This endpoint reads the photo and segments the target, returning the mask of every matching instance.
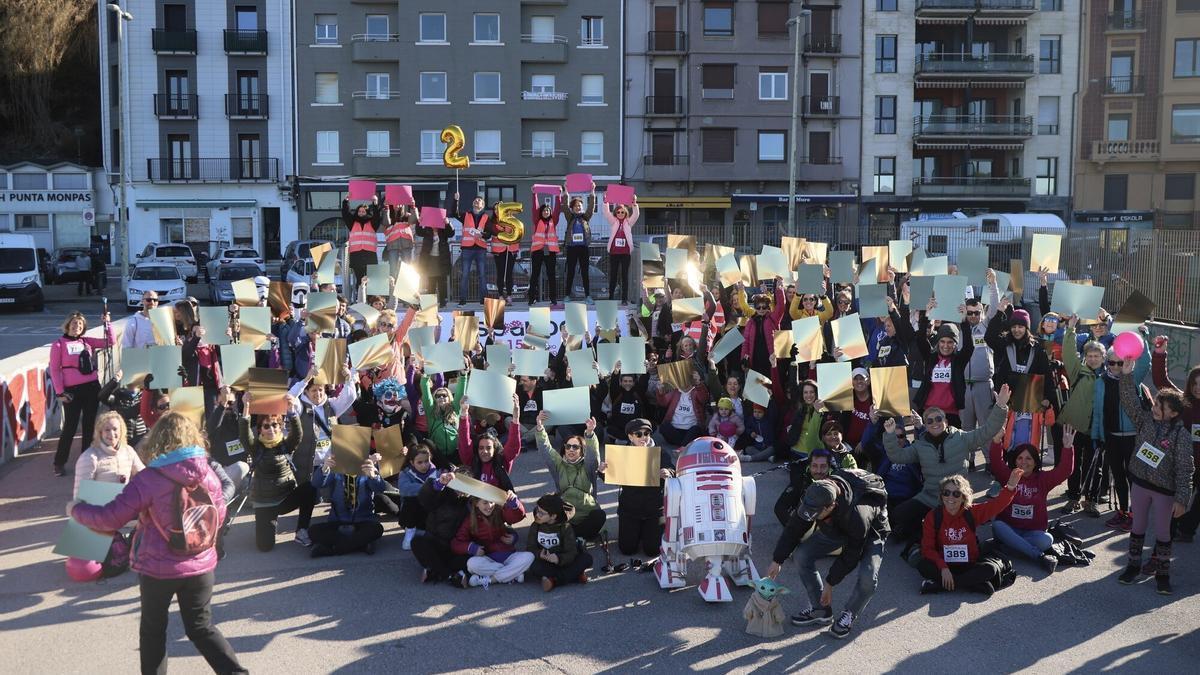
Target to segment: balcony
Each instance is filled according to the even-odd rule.
[[[1031,182],[1029,178],[958,177],[922,177],[913,179],[912,192],[914,196],[933,199],[990,198],[1017,198],[1028,199],[1031,195]]]
[[[268,94],[225,94],[225,104],[226,116],[230,119],[267,119],[269,108]]]
[[[980,17],[1028,17],[1038,10],[1037,0],[916,0],[916,16],[921,17],[965,17],[973,14]]]
[[[1112,161],[1142,162],[1157,161],[1160,156],[1160,142],[1156,140],[1126,140],[1122,141],[1098,140],[1092,143],[1091,160],[1100,163]]]
[[[643,168],[646,181],[657,182],[683,181],[688,179],[689,172],[689,155],[666,155],[648,154],[643,157]]]
[[[1141,96],[1144,92],[1144,82],[1142,76],[1109,76],[1103,80],[1105,96]]]
[[[397,62],[401,56],[398,47],[398,35],[368,34],[358,34],[352,36],[352,60],[358,62]]]
[[[523,91],[521,95],[521,102],[519,106],[521,119],[564,120],[568,117],[568,95],[564,92],[545,92]]]
[[[842,47],[842,34],[813,34],[809,33],[804,35],[802,50],[806,54],[827,55],[840,54]]]
[[[521,150],[521,156],[526,159],[525,166],[525,171],[536,175],[545,175],[560,176],[571,172],[569,153],[564,149],[551,149],[538,148],[534,149],[525,149]]]
[[[352,166],[355,175],[394,175],[400,172],[400,149],[381,150],[359,149],[353,149]]]
[[[157,54],[189,54],[193,55],[197,53],[197,35],[195,29],[179,30],[156,29],[152,30],[152,49]]]
[[[529,63],[567,63],[567,38],[560,35],[522,34],[519,49],[519,61]]]
[[[358,91],[352,93],[352,118],[359,120],[398,120],[402,117],[401,106],[395,99],[399,98],[399,93],[393,92]]]
[[[840,96],[802,96],[802,114],[807,117],[834,117],[840,114]]]
[[[1143,31],[1145,27],[1144,11],[1109,13],[1106,17],[1106,32]]]
[[[267,30],[241,30],[225,29],[224,34],[224,44],[225,52],[230,55],[266,55],[268,50]]]
[[[198,96],[194,94],[153,94],[155,116],[161,119],[175,119],[179,120],[194,119],[198,118]]]
[[[983,116],[961,115],[934,115],[914,117],[914,137],[959,138],[1028,138],[1033,136],[1033,118],[1029,116]]]
[[[994,54],[980,55],[969,53],[937,53],[917,54],[915,72],[919,77],[959,79],[963,77],[1004,79],[1017,78],[1028,78],[1034,76],[1036,63],[1033,54]]]
[[[649,31],[647,37],[647,53],[661,55],[682,54],[687,51],[686,33],[681,31]]]
[[[648,117],[681,117],[685,115],[684,108],[684,100],[682,96],[653,96],[645,96],[645,115]]]
[[[203,158],[185,159],[163,158],[147,158],[147,174],[150,181],[157,183],[179,183],[276,182],[279,178],[279,160],[275,158]]]
[[[797,158],[799,179],[813,181],[835,181],[844,178],[843,157],[825,155],[823,156],[808,156]]]

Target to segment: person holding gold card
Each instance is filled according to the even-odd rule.
[[[646,559],[653,559],[659,552],[663,531],[663,482],[674,475],[674,462],[671,453],[664,447],[659,447],[659,484],[655,486],[622,486],[618,499],[618,550],[624,555],[632,557],[628,567],[639,568],[643,563],[634,557],[640,552]],[[629,440],[629,446],[653,448],[652,426],[648,419],[636,418],[626,424],[624,434]],[[602,473],[606,466],[603,462],[601,466]],[[617,571],[623,569],[619,564]]]
[[[181,351],[184,374],[184,386],[203,386],[205,407],[208,411],[215,407],[218,393],[223,384],[217,349],[206,341],[206,331],[203,325],[195,323],[184,340]]]
[[[300,409],[299,401],[289,394],[287,415],[258,415],[255,419],[248,414],[240,419],[240,432],[242,447],[246,448],[254,469],[250,498],[255,513],[256,545],[260,551],[267,552],[274,548],[279,516],[295,510],[299,511],[295,541],[303,546],[311,546],[308,529],[317,494],[309,480],[299,480],[293,468],[292,457],[304,437],[298,414]],[[252,393],[248,391],[244,398],[245,408],[250,409]],[[288,429],[285,437],[283,426],[286,421]]]
[[[374,555],[377,540],[382,537],[384,529],[375,511],[375,498],[389,488],[379,475],[377,464],[381,456],[374,454],[361,464],[358,476],[336,472],[336,458],[330,453],[324,459],[320,467],[311,473],[311,486],[318,491],[328,489],[330,505],[328,520],[309,527],[309,535],[313,543],[311,554],[313,558],[338,555],[361,551],[369,555]]]
[[[422,406],[426,412],[428,427],[428,439],[436,450],[434,461],[435,465],[444,470],[450,469],[458,460],[457,440],[459,425],[458,413],[467,383],[467,377],[459,377],[452,393],[449,387],[442,386],[431,392],[430,377],[422,373],[419,382]]]
[[[699,372],[693,370],[691,385],[687,390],[680,390],[658,378],[657,372],[650,377],[650,389],[656,396],[659,407],[665,410],[659,431],[666,442],[677,447],[684,447],[704,434],[707,427],[707,406],[711,398],[708,388],[704,385]]]
[[[292,458],[298,480],[310,480],[314,478],[314,469],[320,469],[331,454],[332,446],[332,426],[338,423],[338,418],[350,409],[358,397],[358,389],[349,379],[349,368],[345,365],[343,375],[347,377],[347,382],[336,396],[330,397],[332,387],[317,383],[316,378],[316,368],[315,363],[308,376],[293,385],[288,394],[299,401],[299,420],[303,435]]]
[[[775,280],[774,299],[765,294],[756,294],[752,299],[752,306],[746,306],[743,311],[748,310],[749,318],[743,331],[744,340],[741,351],[742,368],[749,368],[761,373],[769,374],[773,383],[780,381],[772,359],[775,331],[779,329],[786,307],[782,279],[776,276]],[[739,285],[739,297],[744,299],[745,295],[744,287]]]
[[[491,429],[472,438],[472,422],[470,412],[470,402],[465,396],[462,401],[459,415],[458,448],[460,466],[470,467],[472,473],[479,480],[509,491],[514,489],[510,474],[517,458],[521,451],[521,430],[518,421],[520,413],[518,397],[514,393],[512,416],[508,423],[508,434],[502,450],[495,432]]]

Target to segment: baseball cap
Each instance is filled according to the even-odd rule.
[[[801,506],[798,512],[800,518],[807,521],[814,521],[821,511],[834,503],[836,496],[836,490],[832,481],[825,479],[813,482],[805,491]]]
[[[626,435],[637,431],[651,431],[652,427],[651,423],[646,418],[636,418],[627,422],[625,429]]]
[[[851,378],[861,376],[866,379],[870,379],[870,375],[868,370],[865,368],[860,367],[853,369]]]

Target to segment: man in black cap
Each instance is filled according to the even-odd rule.
[[[805,490],[801,507],[793,514],[776,546],[767,576],[775,579],[785,562],[800,545],[797,561],[800,567],[800,577],[809,597],[811,607],[791,617],[794,625],[831,624],[830,634],[837,638],[848,638],[854,620],[859,616],[875,592],[886,539],[889,531],[886,508],[887,493],[881,477],[864,471],[847,468],[815,482]],[[833,621],[832,588],[843,580],[857,566],[859,571],[857,584],[837,621]],[[839,547],[843,550],[832,565],[824,581],[814,565],[818,559],[830,554]],[[806,541],[800,542],[814,525],[818,530]]]
[[[630,567],[639,567],[643,562],[636,558],[639,551],[647,558],[652,559],[658,555],[663,533],[663,482],[674,475],[674,465],[671,453],[660,447],[660,459],[659,484],[655,486],[623,486],[618,499],[618,547],[621,553],[632,558]],[[629,445],[640,447],[650,447],[654,444],[651,438],[652,426],[648,419],[636,418],[626,424],[625,431],[629,439]]]

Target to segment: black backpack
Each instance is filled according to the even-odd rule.
[[[850,501],[852,506],[864,505],[873,506],[886,506],[888,497],[885,482],[881,477],[873,473],[859,469],[839,469],[830,476],[831,479],[844,481],[851,497]]]

